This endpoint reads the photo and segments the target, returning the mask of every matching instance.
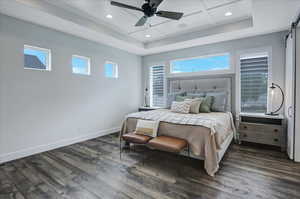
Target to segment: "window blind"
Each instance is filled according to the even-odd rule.
[[[241,87],[241,112],[258,113],[263,113],[267,112],[267,107],[268,85],[268,56],[260,56],[258,57],[254,57],[242,58],[240,59]]]
[[[150,84],[151,84],[150,88],[150,92],[151,96],[150,105],[154,107],[164,107],[165,103],[164,96],[164,87],[165,71],[164,66],[153,66],[152,68],[151,66],[150,77]]]

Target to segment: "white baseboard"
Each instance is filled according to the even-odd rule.
[[[99,131],[99,132],[87,135],[74,138],[70,139],[67,139],[52,143],[46,145],[42,145],[25,149],[1,155],[0,156],[0,164],[3,163],[21,158],[29,156],[58,148],[66,146],[77,143],[96,138],[100,136],[108,135],[109,134],[120,131],[121,127],[117,127],[115,128],[107,129]]]

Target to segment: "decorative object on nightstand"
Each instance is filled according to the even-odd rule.
[[[144,97],[144,107],[149,107],[149,95],[148,88],[145,88]]]
[[[274,83],[273,82],[270,88],[271,90],[271,96],[273,101],[274,97],[274,91],[276,88],[276,87],[280,89],[282,97],[282,100],[280,106],[274,111],[269,112],[271,113],[266,113],[266,115],[276,116],[280,115],[278,113],[283,106],[285,98],[283,91],[279,85]]]
[[[268,115],[257,113],[240,113],[238,120],[237,118],[237,123],[239,138],[240,143],[246,141],[244,142],[249,142],[269,145],[281,147],[281,151],[286,151],[286,135],[285,120],[283,115]]]

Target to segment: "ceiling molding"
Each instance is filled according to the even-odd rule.
[[[101,16],[90,14],[88,8],[93,7],[93,3],[84,9],[79,6],[95,2],[98,6],[102,4],[95,0],[85,1],[86,3],[73,4],[70,0],[61,1],[45,0],[0,0],[0,13],[16,18],[53,29],[86,39],[118,48],[139,55],[145,55],[195,46],[264,34],[284,30],[288,28],[300,9],[300,5],[299,0],[252,0],[247,12],[252,14],[239,17],[235,12],[233,17],[225,18],[223,12],[227,9],[235,8],[235,6],[249,5],[250,0],[214,0],[216,1],[205,0],[193,1],[184,3],[180,0],[175,0],[168,4],[170,0],[166,0],[162,5],[163,10],[170,5],[175,11],[177,5],[179,10],[182,9],[182,5],[188,5],[185,9],[189,10],[183,18],[183,24],[190,22],[187,27],[179,27],[180,23],[177,23],[170,20],[164,20],[160,18],[154,18],[151,28],[143,27],[134,31],[133,24],[130,23],[126,31],[127,24],[115,20],[113,24],[108,21],[102,20]],[[126,15],[127,19],[134,20],[139,18],[139,14],[132,11],[123,10],[116,10],[121,17]],[[151,38],[145,38],[145,34],[151,31],[154,31]],[[139,5],[138,0],[133,0],[133,4]],[[123,27],[115,26],[119,23]],[[98,0],[102,3],[107,0]],[[132,0],[124,0],[126,3]],[[193,7],[194,4],[200,7]],[[218,21],[218,17],[222,20]]]
[[[236,31],[253,27],[253,22],[252,18],[247,18],[249,19],[242,20],[234,23],[221,25],[219,26],[198,31],[195,30],[191,32],[189,32],[181,36],[173,36],[152,42],[146,43],[144,48],[149,49],[154,48],[160,46],[167,45],[190,40],[197,39],[204,37],[211,36],[223,33],[228,33],[234,31]]]

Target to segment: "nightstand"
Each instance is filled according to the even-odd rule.
[[[153,110],[162,109],[158,107],[146,107],[142,106],[141,108],[140,106],[138,110],[139,112],[144,111],[149,111]]]
[[[237,120],[237,126],[239,138],[239,142],[249,142],[269,145],[281,147],[281,151],[286,151],[286,135],[285,120],[283,115],[273,116],[262,114],[245,113],[241,113]]]

